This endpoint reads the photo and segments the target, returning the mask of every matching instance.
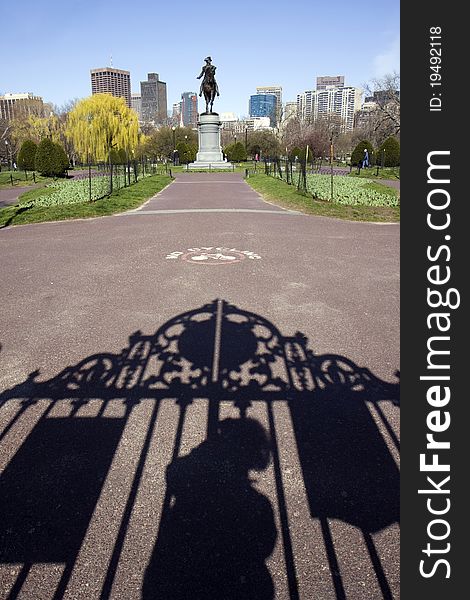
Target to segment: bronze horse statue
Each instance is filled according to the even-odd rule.
[[[215,73],[216,67],[211,64],[212,58],[208,56],[205,60],[206,64],[202,68],[201,72],[197,79],[203,78],[200,88],[199,96],[204,95],[206,106],[206,113],[212,112],[213,103],[216,95],[219,96],[218,86],[215,79]]]

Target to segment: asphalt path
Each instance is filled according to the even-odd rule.
[[[8,205],[15,204],[21,194],[29,190],[34,188],[36,186],[13,186],[0,189],[0,208]]]
[[[3,501],[0,529],[0,597],[28,599],[242,599],[373,600],[399,598],[399,518],[398,514],[399,225],[361,223],[304,215],[266,203],[236,173],[183,174],[138,210],[112,217],[11,227],[0,232],[2,271],[0,295],[0,497]]]

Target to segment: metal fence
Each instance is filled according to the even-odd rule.
[[[307,193],[307,174],[313,167],[304,160],[277,159],[266,160],[262,163],[254,166],[253,173],[262,172],[267,175],[281,179],[290,185],[296,186],[298,190],[304,193]]]
[[[86,165],[78,164],[74,167],[79,169],[78,173],[76,172],[72,175],[74,180],[80,180],[88,179],[90,183],[90,199],[97,200],[105,197],[118,190],[131,186],[147,176],[156,175],[172,175],[168,164],[152,162],[145,160],[130,161],[126,164],[99,163],[94,165],[88,164]],[[96,177],[107,177],[109,183],[106,190],[97,195],[92,195],[91,189],[92,185],[92,179]],[[80,172],[80,167],[84,170]]]

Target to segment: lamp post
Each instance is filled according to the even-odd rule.
[[[176,163],[176,133],[175,135],[176,127],[174,126],[172,126],[173,140],[173,163],[174,167]]]
[[[330,139],[330,163],[331,183],[331,201],[333,201],[334,190],[333,187],[333,176],[334,172],[333,165],[334,147],[333,144],[334,134],[332,131]]]
[[[9,151],[9,147],[8,142],[9,141],[5,140],[6,150],[8,166],[9,171],[11,171],[11,162],[10,157],[11,153]]]
[[[247,154],[247,138],[248,128],[249,127],[245,126],[245,151]]]
[[[89,200],[91,203],[92,199],[92,194],[91,171],[91,161],[90,150],[91,128],[91,124],[93,117],[90,113],[87,117],[88,125],[88,150],[87,154],[88,164],[89,186]]]
[[[52,122],[53,114],[54,114],[51,110],[49,115],[48,122],[49,139],[52,141]]]

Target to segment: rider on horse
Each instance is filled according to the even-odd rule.
[[[201,72],[197,79],[203,78],[201,83],[199,96],[204,95],[206,102],[206,112],[209,112],[209,104],[212,113],[212,107],[215,95],[219,96],[218,86],[215,79],[215,73],[216,67],[210,63],[212,63],[211,56],[204,59],[206,63],[202,68]]]

